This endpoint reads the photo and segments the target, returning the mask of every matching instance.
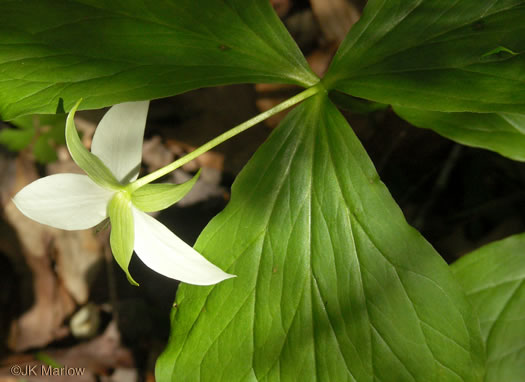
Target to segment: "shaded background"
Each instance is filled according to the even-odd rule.
[[[14,365],[52,364],[57,366],[86,367],[85,374],[74,381],[153,381],[154,362],[166,343],[169,332],[169,313],[178,282],[153,273],[134,256],[130,270],[141,287],[132,287],[112,258],[108,244],[108,230],[66,232],[40,225],[27,219],[16,210],[10,199],[21,187],[42,176],[62,172],[79,172],[64,146],[50,138],[49,143],[58,159],[46,165],[38,161],[36,139],[54,129],[35,117],[36,134],[30,146],[19,152],[0,147],[0,381],[10,381],[9,366]],[[418,228],[448,262],[486,243],[525,230],[525,165],[490,152],[458,145],[430,131],[413,127],[401,120],[389,109],[366,114],[353,110],[343,111],[371,157],[380,175],[403,210],[410,224]],[[293,87],[261,84],[231,86],[197,90],[181,95],[152,102],[148,118],[143,157],[143,173],[162,167],[221,133],[284,100],[299,90]],[[166,177],[166,181],[183,182],[202,167],[202,176],[194,190],[180,203],[156,217],[191,245],[208,221],[224,208],[229,198],[231,184],[240,170],[283,117],[283,112],[241,134]],[[319,76],[326,70],[332,56],[351,25],[357,21],[365,1],[353,0],[275,0],[271,2]],[[106,110],[78,112],[77,126],[82,133],[84,143],[89,147],[94,128]],[[13,124],[1,123],[1,131],[14,130]],[[53,381],[74,379],[69,377],[46,377]],[[47,380],[42,377],[25,380]]]

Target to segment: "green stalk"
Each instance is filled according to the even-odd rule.
[[[189,162],[220,144],[246,130],[274,115],[320,92],[325,90],[324,86],[319,81],[319,83],[305,90],[270,109],[236,126],[224,133],[218,136],[190,153],[166,166],[155,171],[129,184],[126,188],[128,192],[132,192],[137,189],[171,172]]]

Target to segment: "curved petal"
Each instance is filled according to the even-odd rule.
[[[90,228],[101,222],[107,215],[106,208],[114,192],[105,189],[97,185],[87,175],[73,174],[56,174],[39,179],[23,188],[13,199],[14,203],[24,215],[40,223],[64,230],[77,230]]]
[[[211,285],[235,276],[226,273],[208,261],[200,254],[170,231],[167,227],[152,217],[141,211],[133,207],[133,213],[135,225],[135,251],[142,261],[149,267],[155,271],[168,277],[179,280],[186,283],[198,285]]]
[[[139,172],[142,154],[142,148],[143,138],[147,115],[148,111],[149,101],[142,101],[138,102],[131,102],[119,104],[110,108],[108,112],[104,115],[95,132],[92,143],[91,152],[99,157],[121,183],[125,184],[136,179]]]

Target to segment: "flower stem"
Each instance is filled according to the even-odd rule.
[[[129,193],[171,172],[189,162],[220,144],[253,126],[282,111],[320,92],[325,90],[324,86],[319,82],[319,83],[305,90],[270,109],[236,126],[206,143],[193,151],[166,166],[159,169],[131,183],[126,187]]]

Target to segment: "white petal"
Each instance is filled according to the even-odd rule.
[[[179,280],[186,283],[198,285],[211,285],[235,276],[226,273],[211,263],[191,247],[175,235],[165,226],[154,218],[133,207],[133,212],[135,228],[135,251],[142,261],[149,267],[155,271],[168,277]]]
[[[142,148],[144,132],[148,110],[149,101],[142,101],[140,102],[131,102],[119,104],[110,108],[108,112],[104,115],[95,132],[92,143],[91,152],[99,157],[121,183],[127,183],[136,179],[139,172],[142,154]]]
[[[39,179],[23,188],[13,199],[14,203],[24,215],[40,223],[66,230],[77,230],[90,228],[101,222],[106,216],[106,207],[114,192],[104,189],[97,185],[87,175],[73,174],[56,174]]]

